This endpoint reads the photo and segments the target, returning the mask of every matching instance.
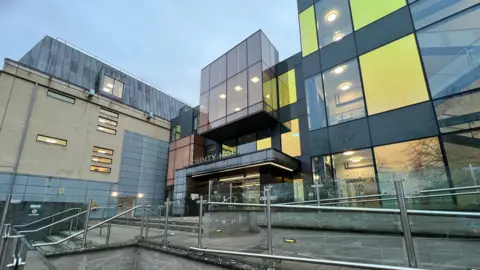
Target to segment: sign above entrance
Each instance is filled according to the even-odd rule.
[[[193,160],[193,165],[196,165],[208,162],[222,159],[233,156],[237,155],[237,153],[231,152],[226,152],[224,153],[208,155],[204,157],[198,158]]]

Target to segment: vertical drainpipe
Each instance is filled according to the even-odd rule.
[[[18,168],[21,157],[23,151],[25,139],[29,124],[34,103],[35,103],[37,89],[38,87],[38,83],[35,83],[31,96],[26,118],[25,124],[22,131],[21,138],[17,153],[16,158],[14,165],[10,183],[9,190],[7,194],[7,199],[3,211],[0,223],[0,230],[2,230],[5,223],[8,210],[11,201],[14,184],[15,178]]]

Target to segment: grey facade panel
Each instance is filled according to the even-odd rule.
[[[313,156],[317,156],[326,154],[330,153],[330,148],[328,130],[327,128],[323,128],[318,130],[310,131],[309,134],[310,154]]]
[[[124,91],[122,100],[126,104],[146,112],[152,112],[157,116],[169,120],[177,116],[180,108],[188,105],[160,91],[119,71],[88,55],[83,53],[60,41],[50,37],[46,36],[21,58],[19,62],[26,65],[57,77],[61,79],[88,89],[98,89],[97,84],[98,74],[103,70],[105,74],[124,82]]]
[[[374,146],[428,137],[438,135],[438,130],[436,122],[436,117],[430,102],[423,103],[371,116],[369,118],[371,132],[372,144]]]
[[[312,5],[313,5],[314,0],[297,0],[297,5],[298,11],[299,13],[303,11]]]
[[[362,28],[355,32],[355,36],[358,54],[360,55],[389,43],[413,32],[414,28],[410,15],[409,7],[406,6],[367,26]]]
[[[353,34],[351,34],[346,36],[341,40],[337,42],[331,44],[321,49],[320,53],[321,65],[322,70],[326,70],[332,68],[349,60],[355,57],[356,53],[355,40]]]
[[[354,149],[359,149],[369,147],[371,146],[369,130],[368,126],[368,122],[366,118],[356,120],[329,127],[329,137],[331,152],[334,153],[342,152]]]
[[[304,78],[308,78],[321,72],[320,59],[320,53],[317,51],[307,56],[302,59],[302,67]]]

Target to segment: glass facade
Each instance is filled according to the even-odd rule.
[[[357,30],[399,9],[406,5],[406,0],[390,0],[386,1],[382,0],[350,0],[350,5],[351,5],[354,29]]]
[[[293,69],[289,71],[280,75],[277,79],[278,83],[279,103],[280,108],[296,102],[297,102],[297,92],[296,88],[295,69]]]
[[[269,69],[278,62],[278,53],[263,32],[258,31],[206,67],[201,71],[200,112],[198,124],[198,132],[201,134],[219,127],[263,110],[271,109],[276,109],[276,103],[277,93],[272,93],[267,97],[262,93],[272,90],[273,85],[267,83],[268,90],[264,89],[265,82],[273,79],[273,72]],[[265,108],[264,103],[269,105]]]
[[[301,154],[300,129],[299,131],[299,119],[295,119],[287,122],[282,123],[281,146],[282,152],[293,157],[300,156]]]
[[[323,0],[316,3],[315,4],[316,22],[318,30],[318,43],[320,48],[328,45],[334,42],[340,41],[344,37],[352,32],[352,25],[350,13],[349,0]]]
[[[438,98],[466,91],[480,87],[480,43],[480,9],[480,5],[466,11],[430,26],[418,32],[417,34],[420,50],[427,75],[430,90],[432,98]],[[421,0],[418,4],[424,3]],[[469,1],[457,1],[459,2],[467,2]]]
[[[363,117],[366,115],[364,105],[362,86],[359,73],[358,63],[356,59],[340,65],[324,72],[323,75],[328,118],[328,124],[333,125]]]
[[[323,90],[322,74],[318,74],[305,80],[305,86],[307,106],[308,121],[309,125],[309,130],[313,130],[321,128],[327,125],[326,117],[325,104],[325,100]]]
[[[299,14],[300,34],[301,38],[301,42],[302,54],[304,57],[318,50],[317,35],[316,25],[315,20],[315,14],[314,7],[312,6],[307,9]]]
[[[363,78],[364,87],[367,107],[369,115],[375,114],[395,109],[425,101],[429,99],[421,63],[414,35],[412,34],[370,52],[360,56],[360,65]]]

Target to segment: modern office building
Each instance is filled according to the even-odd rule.
[[[100,206],[114,206],[118,202],[124,204],[122,209],[130,207],[140,199],[160,206],[165,198],[165,186],[170,130],[170,120],[178,114],[180,108],[187,107],[184,103],[164,93],[150,85],[64,42],[47,36],[18,61],[6,59],[0,77],[0,198],[4,202],[11,188],[13,207],[20,211],[27,211],[28,205],[37,202],[43,203],[43,213],[53,211],[49,206],[66,204],[85,203],[91,197],[94,204]]]
[[[342,197],[367,196],[386,196],[394,193],[393,180],[404,179],[406,193],[420,198],[410,200],[411,207],[434,209],[479,209],[479,196],[458,190],[459,196],[421,198],[421,194],[426,190],[480,185],[480,29],[480,0],[437,1],[425,0],[298,0],[298,14],[302,51],[280,62],[278,51],[262,31],[257,31],[201,70],[199,106],[192,108],[140,80],[61,41],[47,37],[41,41],[19,61],[6,60],[0,80],[0,164],[1,194],[5,197],[12,182],[14,201],[83,202],[91,196],[99,204],[112,205],[119,200],[132,205],[139,196],[159,206],[167,196],[176,201],[173,214],[194,214],[194,200],[204,194],[217,201],[260,202],[264,185],[272,185],[276,202],[316,200],[316,184],[321,199],[328,203]],[[389,203],[378,201],[356,201],[355,206],[389,207]]]
[[[420,198],[410,200],[411,207],[434,209],[479,209],[479,195],[465,194],[457,196],[422,198],[421,194],[426,190],[480,185],[480,20],[480,0],[443,1],[419,0],[298,0],[298,9],[302,51],[278,63],[278,52],[260,30],[202,69],[199,107],[182,113],[171,122],[175,128],[169,153],[168,186],[173,186],[174,199],[194,199],[203,194],[216,201],[260,202],[264,185],[272,185],[276,202],[315,200],[316,188],[311,186],[318,181],[320,198],[333,201],[337,198],[374,195],[394,195],[393,180],[404,179],[406,194]],[[388,202],[357,201],[356,206],[389,207]],[[174,208],[177,214],[189,209],[179,204]]]

